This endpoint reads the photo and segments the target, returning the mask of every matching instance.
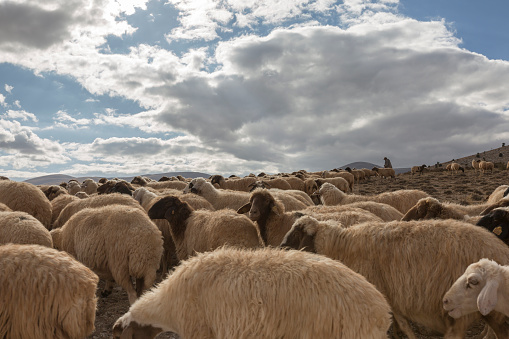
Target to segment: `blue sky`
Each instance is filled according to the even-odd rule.
[[[358,160],[381,164],[385,155],[398,167],[436,163],[494,148],[509,142],[509,42],[508,3],[503,1],[417,0],[298,0],[133,0],[120,2],[105,0],[0,0],[0,173],[16,181],[58,172],[74,176],[121,176],[178,171],[196,171],[222,175],[332,169]]]

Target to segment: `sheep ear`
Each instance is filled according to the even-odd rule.
[[[251,202],[247,203],[238,209],[237,212],[239,214],[243,214],[249,212],[249,211],[251,208],[251,203],[249,203]]]
[[[401,219],[403,221],[417,220],[419,218],[418,209],[416,205],[409,210],[407,212]]]
[[[491,312],[495,307],[497,303],[497,292],[499,284],[497,280],[489,279],[484,287],[481,291],[478,297],[477,302],[478,308],[481,314],[485,316]]]

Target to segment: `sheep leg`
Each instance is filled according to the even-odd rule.
[[[395,313],[393,314],[394,320],[394,332],[393,336],[396,338],[400,338],[398,333],[398,327],[408,338],[409,339],[417,339],[407,319],[399,314]]]
[[[105,297],[109,296],[112,292],[113,287],[114,285],[114,281],[110,279],[108,279],[105,281],[105,285],[102,292],[101,293],[101,297],[105,298]]]
[[[509,324],[506,322],[507,318],[505,315],[497,312],[492,312],[483,318],[495,333],[498,339],[509,339]]]

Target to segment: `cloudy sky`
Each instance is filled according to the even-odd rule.
[[[114,176],[183,171],[242,175],[264,171],[268,173],[330,169],[358,160],[382,165],[384,155],[390,158],[395,168],[446,161],[501,146],[502,142],[509,143],[509,2],[497,0],[343,0],[0,0],[0,174],[18,180],[56,173],[78,176]]]

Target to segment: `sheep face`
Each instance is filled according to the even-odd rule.
[[[152,219],[166,219],[170,223],[173,234],[174,237],[179,237],[184,235],[186,227],[186,221],[193,211],[192,207],[186,202],[181,200],[175,196],[166,196],[155,203],[148,211],[148,216]]]
[[[240,208],[237,212],[241,214],[249,212],[249,218],[255,222],[261,219],[266,219],[271,211],[271,210],[277,214],[280,212],[275,208],[276,204],[274,198],[268,193],[264,194],[264,191],[253,193],[250,199],[250,202]]]
[[[285,236],[280,246],[282,248],[300,250],[304,250],[309,252],[316,253],[315,244],[315,238],[316,232],[311,230],[307,229],[306,224],[301,222],[303,219],[307,219],[307,217],[303,217],[296,222],[295,222],[291,229]]]
[[[459,277],[444,296],[443,301],[443,306],[450,316],[454,318],[458,318],[467,314],[479,311],[485,316],[495,308],[497,300],[497,295],[498,281],[489,277],[485,266],[492,266],[497,264],[487,259],[482,259],[478,262],[472,264],[468,267],[463,275]]]
[[[150,325],[141,325],[133,320],[127,324],[123,324],[122,318],[117,320],[113,327],[113,338],[118,339],[132,339],[136,338],[145,339],[150,339],[154,338],[163,331],[161,328],[154,327]]]
[[[106,192],[109,193],[117,193],[126,194],[132,196],[132,193],[134,190],[131,185],[130,185],[126,182],[119,182],[117,183]]]
[[[201,178],[196,178],[198,179],[194,179],[184,188],[183,193],[189,193],[199,194],[201,186],[205,183],[205,180]]]
[[[217,184],[220,186],[222,186],[223,183],[224,185],[225,179],[220,175],[213,175],[211,178],[211,183],[212,185]]]
[[[442,206],[438,201],[431,199],[425,199],[420,201],[413,207],[403,216],[401,220],[404,221],[416,220],[425,219],[430,219],[437,218],[441,214],[442,210]]]
[[[500,239],[507,243],[509,242],[509,212],[505,209],[496,209],[491,212],[483,217],[478,221],[476,225],[483,227],[487,229],[494,234]]]

